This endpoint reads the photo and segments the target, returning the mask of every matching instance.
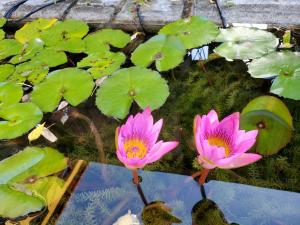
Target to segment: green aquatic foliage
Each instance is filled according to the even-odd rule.
[[[40,62],[36,61],[30,61],[17,65],[13,74],[13,75],[8,78],[8,80],[13,82],[20,83],[24,83],[28,80],[31,84],[35,85],[41,82],[45,78],[49,71],[49,67],[46,65]]]
[[[63,64],[67,62],[67,57],[65,53],[64,52],[56,51],[51,49],[47,49],[47,48],[41,51],[31,59],[31,61],[39,63],[41,63],[44,65],[48,66],[49,68],[58,66]]]
[[[66,69],[57,70],[50,73],[43,82],[35,86],[31,94],[31,101],[38,105],[43,112],[52,112],[59,104],[62,98],[69,102],[72,106],[76,106],[86,99],[91,95],[94,85],[93,80],[89,73],[86,71],[75,68],[64,68]]]
[[[196,16],[191,17],[177,20],[177,21],[170,23],[164,26],[159,32],[159,34],[172,35],[176,36],[181,40],[187,50],[188,49],[195,48],[203,45],[211,43],[216,37],[219,33],[219,30],[216,24],[202,17]]]
[[[169,91],[167,83],[160,75],[158,72],[150,70],[145,68],[139,67],[130,67],[132,68],[121,69],[114,73],[111,77],[107,78],[97,92],[96,104],[103,114],[116,118],[123,119],[126,117],[134,100],[141,108],[145,108],[148,106],[153,110],[158,108],[162,106],[166,100],[169,95]]]
[[[102,30],[92,33],[86,36],[84,39],[85,44],[86,48],[85,52],[89,54],[92,53],[98,52],[99,53],[103,53],[109,51],[111,46],[118,48],[122,48],[126,46],[130,41],[130,35],[129,35],[121,30],[107,29],[102,29]]]
[[[26,61],[30,59],[43,49],[44,45],[44,43],[41,39],[37,38],[35,39],[33,39],[25,43],[22,48],[18,55],[15,55],[15,56],[11,58],[9,62],[13,64],[18,64]]]
[[[0,123],[0,139],[12,139],[20,136],[27,132],[36,126],[42,119],[43,115],[41,111],[35,104],[31,103],[15,103],[17,104],[8,105],[4,107],[0,107],[0,118],[2,119]]]
[[[142,215],[142,220],[144,225],[154,225],[152,224],[159,225],[171,225],[175,223],[180,224],[178,223],[182,223],[182,221],[174,215],[171,213],[171,209],[165,205],[165,203],[161,201],[156,201],[149,204],[143,208]]]
[[[249,65],[249,72],[253,78],[275,78],[272,84],[270,91],[275,94],[281,96],[297,100],[300,100],[300,54],[298,53],[289,52],[283,51],[285,52],[275,52],[263,57],[259,59],[253,60]]]
[[[0,60],[6,59],[8,57],[16,55],[20,53],[21,51],[23,46],[20,43],[13,39],[5,39],[0,41]]]
[[[138,66],[149,67],[154,61],[158,71],[166,71],[176,67],[182,62],[183,62],[185,54],[186,54],[186,50],[180,39],[174,36],[170,36],[162,34],[160,34],[153,37],[146,42],[138,46],[132,54],[131,59],[134,64]]]
[[[79,62],[77,63],[77,67],[80,68],[88,68],[88,70],[92,75],[94,79],[97,79],[106,76],[110,75],[114,72],[119,69],[121,65],[125,62],[126,58],[126,57],[123,53],[119,52],[115,53],[111,52],[107,52],[103,53],[93,53],[84,58]]]
[[[1,82],[0,85],[0,108],[3,107],[17,103],[20,101],[23,95],[23,91],[21,86],[14,83],[5,82]]]
[[[12,75],[13,74],[15,70],[15,66],[10,64],[4,64],[0,65],[0,82],[6,81],[8,77]]]
[[[56,191],[55,186],[62,186],[65,182],[57,177],[51,175],[61,171],[67,167],[67,161],[65,157],[55,149],[47,148],[27,147],[22,151],[0,162],[0,200],[2,204],[0,206],[0,217],[15,219],[19,217],[27,216],[30,213],[41,211],[49,202],[50,204],[48,197],[51,192]]]
[[[57,19],[50,19],[40,18],[31,22],[26,23],[22,28],[16,31],[15,35],[15,39],[21,43],[24,44],[34,39],[42,37],[41,36],[42,31],[43,31],[49,28],[54,25],[57,21]]]
[[[66,51],[74,53],[79,53],[84,51],[84,43],[81,39],[88,33],[89,29],[88,25],[85,22],[77,20],[69,19],[70,20],[60,21],[56,23],[49,29],[44,30],[41,35],[41,39],[45,42],[46,46],[49,46],[56,50]]]
[[[5,25],[6,21],[6,18],[0,18],[0,28],[1,28]],[[0,29],[0,40],[4,39],[5,35],[5,31],[4,33],[3,29]]]
[[[252,28],[240,27],[233,27],[226,29],[220,29],[220,33],[215,40],[217,42],[223,42],[221,45],[214,49],[214,53],[215,52],[223,57],[231,60],[236,59],[240,59],[245,60],[258,58],[275,50],[278,44],[278,40],[275,35],[269,32]]]
[[[275,154],[289,143],[291,139],[292,131],[293,127],[292,122],[292,117],[287,107],[282,101],[277,98],[270,96],[262,96],[257,98],[256,98],[247,104],[247,105],[243,110],[241,114],[241,128],[247,130],[258,129],[259,133],[257,139],[255,147],[255,151],[259,153],[264,155],[268,155]]]

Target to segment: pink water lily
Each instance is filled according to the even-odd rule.
[[[254,130],[246,132],[243,130],[239,130],[239,113],[233,113],[219,122],[217,113],[212,109],[208,114],[203,116],[197,115],[194,121],[194,135],[196,147],[199,154],[198,157],[198,161],[201,165],[201,166],[207,170],[212,169],[216,167],[226,169],[238,168],[258,161],[262,157],[258,154],[250,153],[245,153],[255,144],[258,131]]]
[[[116,128],[116,140],[117,156],[120,161],[128,168],[134,170],[142,168],[146,165],[154,162],[160,159],[164,155],[174,149],[179,143],[176,141],[169,142],[157,141],[163,122],[162,118],[153,125],[153,119],[150,108],[146,108],[142,113],[139,113],[134,116],[131,115],[127,120],[125,124],[120,127]]]

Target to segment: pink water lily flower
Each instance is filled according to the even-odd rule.
[[[252,153],[246,153],[255,143],[258,131],[254,130],[246,132],[243,130],[239,130],[239,120],[240,116],[239,113],[233,113],[219,122],[217,113],[212,109],[208,114],[203,116],[197,115],[194,120],[194,135],[196,147],[199,154],[198,161],[204,169],[212,169],[216,167],[226,169],[238,168],[255,162],[261,158],[260,155]]]
[[[163,122],[162,118],[153,125],[153,119],[150,108],[146,108],[142,113],[139,113],[134,116],[131,115],[127,120],[125,124],[120,127],[116,128],[116,140],[117,156],[120,161],[128,168],[133,170],[143,168],[147,164],[152,163],[160,159],[164,155],[174,149],[179,143],[176,141],[169,142],[157,141]]]

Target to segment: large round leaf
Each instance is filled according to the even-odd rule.
[[[149,67],[155,60],[156,64],[156,68],[160,71],[166,71],[175,67],[180,64],[183,60],[186,53],[186,50],[180,39],[174,36],[169,36],[162,34],[153,37],[143,44],[140,45],[132,54],[131,59],[134,64],[138,66]]]
[[[140,67],[132,67],[130,68],[122,69],[116,72],[110,77],[105,80],[102,86],[98,89],[97,94],[96,103],[98,108],[106,115],[111,116],[122,119],[126,117],[129,112],[130,107],[133,101],[136,101],[138,105],[142,108],[149,106],[152,110],[158,108],[163,105],[169,95],[169,91],[167,83],[157,72]]]
[[[259,78],[269,78],[276,77],[271,87],[271,92],[280,96],[291,98],[296,100],[300,100],[300,91],[299,87],[300,83],[300,54],[291,52],[276,52],[268,55],[259,59],[253,60],[249,65],[249,70],[248,70],[252,77]]]
[[[0,60],[4,59],[8,57],[16,55],[20,53],[22,49],[22,44],[21,44],[15,40],[11,39],[0,40]]]
[[[18,64],[22,62],[26,61],[30,59],[43,49],[44,43],[41,39],[37,38],[29,41],[24,44],[22,49],[20,53],[12,58],[10,61],[10,63],[14,64]]]
[[[5,25],[6,21],[6,18],[2,17],[1,19],[0,17],[0,28],[1,28]]]
[[[291,137],[293,124],[292,123],[292,117],[288,109],[283,102],[279,99],[272,96],[262,96],[251,100],[243,110],[241,116],[241,128],[247,130],[259,129],[259,132],[257,137],[256,148],[255,146],[256,151],[262,154],[273,154],[278,152],[282,148],[290,141]]]
[[[57,19],[48,19],[40,18],[38,19],[33,21],[25,24],[22,28],[15,32],[15,39],[24,44],[29,41],[33,39],[40,38],[41,34],[42,31],[48,29],[56,23]]]
[[[85,45],[84,41],[80,38],[71,38],[73,39],[63,40],[50,47],[48,47],[52,49],[53,50],[60,51],[64,51],[72,53],[80,53],[85,51]]]
[[[13,74],[15,70],[15,66],[10,64],[2,64],[4,65],[0,65],[0,82],[6,81],[8,77],[12,75]]]
[[[15,218],[25,216],[29,214],[30,213],[37,212],[43,209],[45,205],[45,202],[40,198],[29,195],[26,194],[20,191],[15,190],[7,185],[0,185],[0,202],[1,200],[0,209],[0,217],[9,218]]]
[[[56,200],[56,194],[60,191],[64,181],[54,176],[48,176],[61,171],[67,167],[67,161],[61,153],[51,148],[45,148],[43,149],[35,147],[27,147],[26,149],[0,162],[0,201],[4,204],[0,204],[0,217],[10,218],[14,219],[21,216],[25,216],[30,213],[39,211],[44,208],[46,203],[47,203],[51,209],[51,203]]]
[[[71,19],[60,22],[57,22],[55,25],[51,27],[51,29],[44,30],[41,36],[47,46],[53,46],[60,45],[61,48],[63,48],[63,43],[67,45],[70,45],[70,41],[75,40],[76,43],[88,33],[89,29],[88,25],[85,22]],[[69,49],[71,47],[67,46],[66,49]]]
[[[0,107],[3,107],[14,104],[19,102],[23,95],[23,91],[21,86],[13,83],[5,82],[1,82],[0,85]]]
[[[240,59],[245,60],[258,58],[266,54],[275,50],[278,44],[278,39],[272,33],[265,31],[252,28],[240,27],[234,27],[226,29],[220,29],[221,33],[219,35],[214,41],[221,42],[225,42],[213,50],[216,52],[216,53],[228,59]]]
[[[55,67],[63,64],[67,62],[67,57],[65,53],[64,52],[60,52],[52,49],[44,49],[44,50],[40,52],[35,56],[31,59],[31,61],[41,63],[49,67]]]
[[[30,61],[17,65],[14,74],[7,79],[9,80],[18,83],[25,83],[25,81],[29,81],[30,83],[34,85],[40,83],[45,78],[49,71],[49,67],[47,65],[37,61]]]
[[[35,104],[31,103],[19,103],[0,108],[0,116],[3,120],[0,123],[0,139],[12,139],[20,136],[27,132],[31,129],[37,124],[41,121],[43,115],[41,111]]]
[[[77,63],[77,67],[82,68],[89,68],[88,70],[92,75],[94,79],[101,78],[101,77],[110,75],[118,69],[119,69],[121,65],[125,62],[126,58],[124,54],[119,52],[115,53],[111,52],[107,52],[105,53],[93,53],[84,58],[79,62]]]
[[[103,53],[109,51],[110,47],[110,45],[114,47],[121,48],[125,47],[130,41],[130,36],[126,33],[120,30],[106,29],[102,29],[102,30],[89,34],[86,38],[85,36],[84,40],[86,47],[86,53],[91,53],[98,52]]]
[[[168,24],[162,28],[159,32],[160,34],[173,35],[177,36],[183,43],[186,48],[189,49],[198,47],[202,45],[211,43],[216,37],[219,33],[219,30],[216,24],[204,18],[197,16],[193,16],[188,18],[178,20],[174,22]]]
[[[49,74],[43,82],[34,87],[34,89],[31,94],[31,100],[35,103],[40,107],[42,111],[47,112],[52,112],[58,105],[62,98],[68,101],[71,105],[75,106],[77,105],[89,97],[92,91],[94,85],[93,80],[89,73],[83,70],[78,69],[74,68],[67,68],[65,69],[57,70]]]

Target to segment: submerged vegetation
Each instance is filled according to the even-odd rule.
[[[241,130],[258,130],[257,143],[250,151],[263,155],[263,159],[256,163],[236,170],[214,170],[208,177],[212,179],[224,180],[295,191],[300,191],[300,107],[299,98],[300,70],[299,55],[290,51],[278,51],[278,38],[270,32],[249,28],[234,27],[227,29],[220,29],[212,22],[200,17],[190,17],[166,25],[158,33],[136,47],[136,35],[131,36],[121,30],[103,29],[89,34],[89,26],[81,21],[72,20],[40,19],[27,23],[15,33],[14,39],[4,39],[0,41],[0,118],[0,131],[1,147],[12,155],[15,149],[32,144],[52,147],[59,150],[72,159],[82,159],[119,164],[115,151],[115,129],[128,114],[137,112],[148,107],[152,110],[155,118],[164,118],[164,127],[161,133],[161,139],[180,141],[179,147],[154,164],[147,165],[145,169],[190,174],[201,168],[195,160],[195,147],[193,141],[193,119],[196,114],[205,115],[212,109],[216,110],[221,118],[234,112],[241,112]],[[12,178],[0,183],[0,199],[2,193],[11,192],[11,186],[17,187],[15,191],[33,200],[33,208],[30,212],[41,210],[46,205],[45,198],[40,198],[39,188],[34,179],[27,188],[17,182],[10,183]],[[211,51],[208,59],[194,63],[186,56],[190,49],[200,47],[212,43],[218,46]],[[0,174],[7,174],[5,163],[19,156],[28,163],[22,155],[32,151],[42,152],[39,148],[31,147],[0,162]],[[51,167],[39,177],[40,182],[47,176],[63,170],[66,166],[66,160],[60,157],[61,166],[53,171]],[[27,215],[28,211],[19,211],[8,215],[0,206],[0,217],[17,217]],[[49,151],[59,155],[56,150],[45,148],[39,159],[31,166],[43,164],[43,155]],[[46,133],[45,123],[58,138],[50,138]],[[25,171],[24,180],[36,175]],[[0,30],[0,39],[5,38],[4,31]],[[5,19],[0,19],[0,29],[5,23]],[[42,135],[50,141],[38,139]],[[29,132],[29,143],[25,135]]]

